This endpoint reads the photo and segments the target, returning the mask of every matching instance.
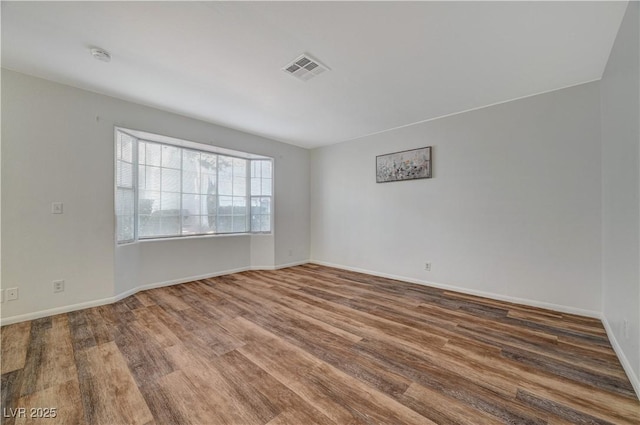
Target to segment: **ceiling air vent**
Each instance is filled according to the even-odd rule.
[[[281,69],[287,73],[301,80],[306,81],[330,69],[313,58],[306,54],[303,54]]]

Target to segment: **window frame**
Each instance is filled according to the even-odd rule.
[[[138,226],[137,184],[138,180],[138,165],[137,138],[125,132],[121,132],[135,140],[135,150],[132,145],[132,160],[131,164],[132,170],[132,180],[131,187],[122,187],[118,185],[118,161],[123,159],[118,159],[118,129],[116,126],[114,133],[114,206],[115,228],[115,239],[117,245],[123,245],[137,242]],[[120,241],[118,239],[118,189],[124,189],[133,191],[133,233],[132,238]]]
[[[243,235],[268,235],[273,234],[274,215],[275,167],[275,159],[267,156],[244,152],[202,143],[194,142],[116,126],[114,130],[114,193],[115,237],[116,246],[152,241],[191,238],[239,236]],[[184,168],[183,159],[185,150],[216,155],[216,185],[219,180],[219,162],[221,156],[232,159],[239,159],[245,161],[245,192],[243,197],[245,201],[245,231],[233,232],[233,218],[230,232],[219,232],[183,234],[184,224],[184,217],[182,213],[183,195],[183,178]],[[180,223],[179,234],[140,237],[139,196],[140,192],[139,177],[139,141],[177,148],[180,150],[180,168],[179,217]],[[133,139],[132,144],[132,187],[123,189],[133,190],[133,238],[124,240],[118,240],[118,188],[118,161],[119,133],[122,133]],[[257,197],[270,198],[269,225],[269,231],[252,231],[252,221],[251,200],[257,196],[252,196],[251,187],[253,161],[269,161],[271,165],[271,182],[270,195],[261,195]],[[217,205],[219,201],[218,196],[232,196],[232,203],[235,195],[220,195],[216,189]],[[216,221],[218,217],[218,210],[216,209]],[[233,210],[230,217],[234,217]],[[159,168],[167,168],[160,165]]]

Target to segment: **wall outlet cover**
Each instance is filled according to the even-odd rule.
[[[7,300],[7,301],[16,300],[18,299],[18,288],[9,288],[6,290]]]
[[[64,291],[65,281],[63,280],[57,280],[53,281],[53,292],[55,293],[62,292]]]

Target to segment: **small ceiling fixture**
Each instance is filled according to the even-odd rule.
[[[301,80],[306,81],[330,69],[306,53],[301,55],[288,64],[283,67],[282,70],[295,77]]]
[[[106,62],[110,62],[111,58],[111,56],[108,51],[105,50],[100,48],[91,48],[91,53],[94,58],[101,61]]]

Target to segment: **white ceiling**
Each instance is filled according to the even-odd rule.
[[[599,79],[604,68],[627,5],[621,2],[133,2],[2,2],[2,67],[167,110],[301,146],[312,147],[336,143],[441,116]],[[306,83],[284,73],[281,68],[305,51],[332,69]],[[109,64],[91,58],[89,47],[100,46],[113,54]]]

